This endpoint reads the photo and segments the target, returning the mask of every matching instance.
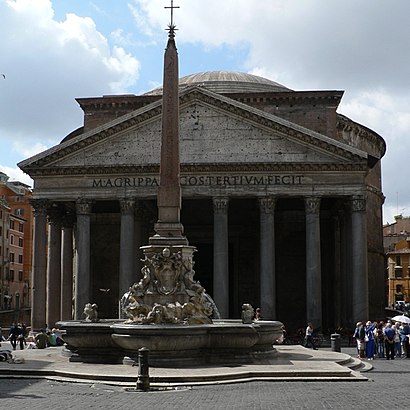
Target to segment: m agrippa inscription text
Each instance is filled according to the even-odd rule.
[[[181,186],[232,186],[255,185],[299,185],[303,184],[303,175],[272,175],[274,174],[262,175],[257,175],[220,175],[180,176]],[[125,177],[107,178],[93,179],[92,188],[115,188],[154,187],[159,186],[159,177],[153,176],[140,176],[138,177]]]

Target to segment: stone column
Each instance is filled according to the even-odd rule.
[[[120,246],[120,258],[119,281],[119,300],[129,289],[135,281],[134,260],[135,249],[134,242],[134,218],[135,200],[131,199],[123,199],[120,201],[121,211],[121,223]]]
[[[229,199],[225,197],[221,198],[213,198],[214,218],[214,261],[213,284],[213,298],[219,311],[221,318],[229,318],[229,255],[228,246],[229,242],[228,233],[228,205]]]
[[[259,198],[260,212],[260,264],[261,268],[260,275],[260,306],[263,318],[267,320],[272,320],[276,318],[276,287],[275,264],[275,243],[274,220],[275,198]]]
[[[76,202],[77,217],[76,238],[77,270],[75,280],[75,291],[74,314],[74,318],[77,320],[81,319],[85,304],[90,302],[90,231],[90,214],[92,205],[91,201],[81,200]]]
[[[142,252],[140,248],[145,244],[144,235],[143,223],[144,217],[144,211],[142,205],[140,201],[136,202],[135,214],[134,212],[135,217],[134,222],[134,240],[135,244],[134,253],[134,260],[135,274],[132,282],[138,282],[142,277],[141,269],[142,265],[141,258],[143,258]]]
[[[33,265],[31,285],[32,286],[31,307],[31,330],[36,332],[45,327],[46,321],[46,278],[47,256],[47,230],[46,232],[47,218],[46,213],[48,202],[44,200],[32,200],[31,203],[34,209],[34,215],[35,219],[34,224],[33,249]]]
[[[321,281],[321,260],[320,227],[320,198],[316,197],[305,197],[306,223],[306,291],[307,313],[307,321],[312,323],[315,328],[322,326],[322,301],[321,294],[322,290]]]
[[[369,320],[368,295],[368,276],[367,253],[366,211],[366,201],[364,197],[359,196],[352,198],[351,208],[352,212],[352,239],[351,243],[352,249],[352,304],[353,321]]]
[[[70,214],[66,214],[63,218],[62,223],[62,253],[61,258],[62,264],[61,271],[62,275],[61,298],[61,320],[71,320],[73,317],[72,313],[73,295],[73,235],[74,215]]]
[[[47,291],[46,302],[47,306],[46,313],[46,320],[49,328],[53,328],[56,322],[60,320],[61,300],[61,215],[60,211],[56,205],[53,205],[48,211],[49,226],[48,257],[47,282]]]
[[[337,214],[332,217],[334,230],[333,228],[334,237],[333,235],[334,245],[334,281],[333,285],[334,299],[334,319],[335,327],[337,328],[342,326],[342,289],[341,260],[341,238],[340,215],[340,210]]]

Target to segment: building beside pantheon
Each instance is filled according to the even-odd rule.
[[[341,91],[294,91],[272,81],[249,74],[217,71],[191,75],[180,79],[180,144],[182,199],[181,221],[190,244],[196,246],[195,276],[214,299],[223,317],[239,318],[243,302],[261,308],[264,318],[281,320],[290,329],[301,327],[309,320],[324,330],[351,325],[358,320],[376,319],[384,316],[385,292],[382,222],[381,160],[386,148],[383,138],[373,131],[336,112],[343,95]],[[140,276],[142,253],[139,248],[147,244],[157,220],[161,127],[162,88],[142,95],[124,95],[77,99],[84,112],[84,126],[64,138],[60,144],[20,163],[19,167],[34,179],[33,202],[35,218],[32,327],[38,328],[61,319],[70,319],[75,305],[74,318],[81,318],[83,302],[97,303],[101,318],[118,317],[119,298]]]

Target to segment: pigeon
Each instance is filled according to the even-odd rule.
[[[107,289],[99,288],[101,289],[98,289],[102,292],[107,293],[111,290],[109,288]]]

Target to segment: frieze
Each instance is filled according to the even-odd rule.
[[[217,164],[211,163],[209,164],[197,164],[181,165],[181,174],[210,172],[284,172],[288,171],[295,172],[310,172],[314,171],[319,172],[366,172],[367,164],[363,163],[290,163],[258,164],[237,163],[229,164]],[[94,166],[62,167],[27,169],[32,177],[60,175],[105,175],[134,174],[138,175],[145,174],[159,174],[159,165],[153,165],[131,166],[125,165],[123,166]]]
[[[304,175],[206,175],[192,176],[181,176],[180,179],[181,186],[217,186],[270,185],[303,185]],[[147,187],[159,187],[159,177],[155,176],[140,176],[138,177],[97,178],[92,179],[92,188],[124,188]]]

